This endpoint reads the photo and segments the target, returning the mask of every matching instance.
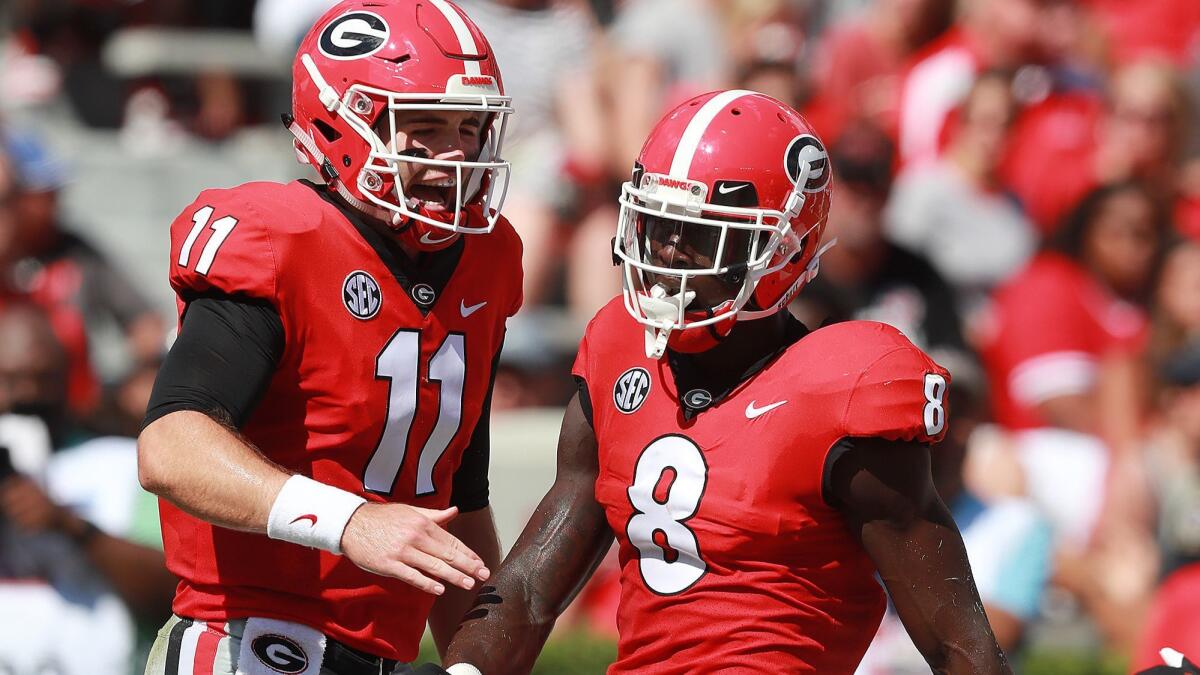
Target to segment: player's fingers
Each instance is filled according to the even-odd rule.
[[[443,527],[453,520],[458,514],[458,508],[453,506],[445,509],[438,510],[419,508],[414,509],[436,524],[440,527]]]
[[[405,559],[406,563],[424,574],[440,579],[465,590],[471,590],[475,585],[475,580],[471,575],[453,567],[444,560],[420,550],[411,550]]]
[[[403,562],[393,560],[385,569],[381,570],[384,574],[398,579],[418,589],[431,594],[441,596],[445,591],[445,585],[423,574],[415,568]]]
[[[428,534],[428,539],[419,548],[424,552],[445,561],[451,566],[482,581],[487,579],[490,574],[484,562],[477,554],[458,539],[444,530],[434,528]]]

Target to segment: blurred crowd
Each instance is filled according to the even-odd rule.
[[[504,211],[524,238],[526,307],[512,324],[495,396],[495,409],[561,405],[574,389],[567,372],[583,323],[620,288],[611,253],[618,191],[649,128],[662,112],[692,95],[727,86],[761,90],[802,110],[831,148],[837,183],[827,234],[838,242],[822,259],[820,275],[791,307],[811,327],[852,318],[893,323],[952,372],[952,431],[934,453],[939,488],[964,534],[978,585],[999,638],[1008,650],[1069,639],[1083,649],[1103,648],[1145,667],[1165,644],[1200,657],[1200,276],[1200,1],[1177,0],[460,0],[491,40],[517,111],[506,144],[514,175]],[[221,149],[235,146],[246,130],[274,123],[288,105],[287,63],[306,28],[333,0],[14,0],[1,10],[0,114],[34,122],[0,124],[0,477],[0,605],[39,592],[46,614],[28,618],[26,626],[97,623],[129,634],[110,643],[134,648],[136,617],[164,615],[171,583],[152,570],[160,561],[153,502],[143,499],[132,473],[133,441],[174,316],[151,302],[59,206],[77,175],[44,139],[56,130],[35,123],[39,109],[68,108],[72,124],[152,145],[180,135]],[[919,672],[922,666],[898,623],[889,616],[860,671],[867,673]],[[613,594],[602,569],[576,619],[611,631]],[[31,641],[0,630],[0,672],[36,672],[14,658]],[[120,345],[119,367],[101,373],[92,365],[97,334]],[[165,47],[204,47],[190,66]],[[292,151],[280,128],[277,153]]]

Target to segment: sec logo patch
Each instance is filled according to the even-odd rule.
[[[379,311],[382,303],[382,297],[380,287],[371,275],[364,271],[359,270],[349,274],[344,281],[342,291],[342,299],[347,310],[355,317],[362,320],[372,319]]]
[[[618,378],[614,387],[613,395],[614,403],[618,410],[626,414],[632,413],[639,409],[646,399],[651,387],[651,380],[649,372],[645,369],[640,367],[635,367],[626,371]]]

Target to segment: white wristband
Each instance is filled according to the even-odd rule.
[[[450,666],[445,671],[451,675],[482,675],[481,671],[473,665],[463,663],[459,663]]]
[[[300,475],[293,475],[286,482],[274,501],[268,518],[267,535],[272,538],[341,554],[341,537],[352,515],[366,500],[358,495],[321,483]]]

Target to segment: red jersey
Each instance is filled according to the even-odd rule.
[[[618,540],[621,582],[618,659],[608,673],[852,673],[879,625],[886,604],[873,564],[836,509],[826,503],[821,492],[827,453],[843,437],[877,437],[934,442],[944,434],[946,419],[943,402],[949,375],[890,325],[858,321],[831,325],[801,338],[721,399],[699,388],[680,392],[667,358],[651,361],[643,352],[643,328],[628,315],[619,297],[603,309],[587,328],[573,372],[588,383],[600,468],[595,493]],[[706,408],[687,419],[682,403]]]
[[[427,283],[422,276],[407,281],[381,234],[356,218],[349,217],[319,187],[303,182],[252,183],[231,189],[206,191],[171,224],[170,280],[183,311],[189,298],[211,291],[269,301],[280,315],[285,335],[285,349],[267,391],[241,431],[247,439],[283,468],[376,501],[395,501],[438,510],[450,502],[452,477],[480,416],[506,320],[521,303],[521,243],[511,226],[501,218],[492,234],[466,236],[434,259],[448,281]],[[400,581],[367,573],[343,557],[254,534],[223,529],[186,514],[165,501],[161,505],[164,544],[169,569],[181,578],[173,608],[176,614],[208,622],[255,616],[295,621],[313,627],[346,644],[386,658],[413,660],[434,598]]]
[[[988,317],[983,321],[981,355],[988,374],[996,421],[1010,429],[1026,429],[1046,426],[1036,405],[1058,396],[1088,393],[1094,385],[1099,358],[1112,352],[1136,352],[1144,343],[1148,324],[1141,310],[1106,291],[1086,270],[1062,254],[1050,252],[1040,254],[1013,279],[997,290]]]

